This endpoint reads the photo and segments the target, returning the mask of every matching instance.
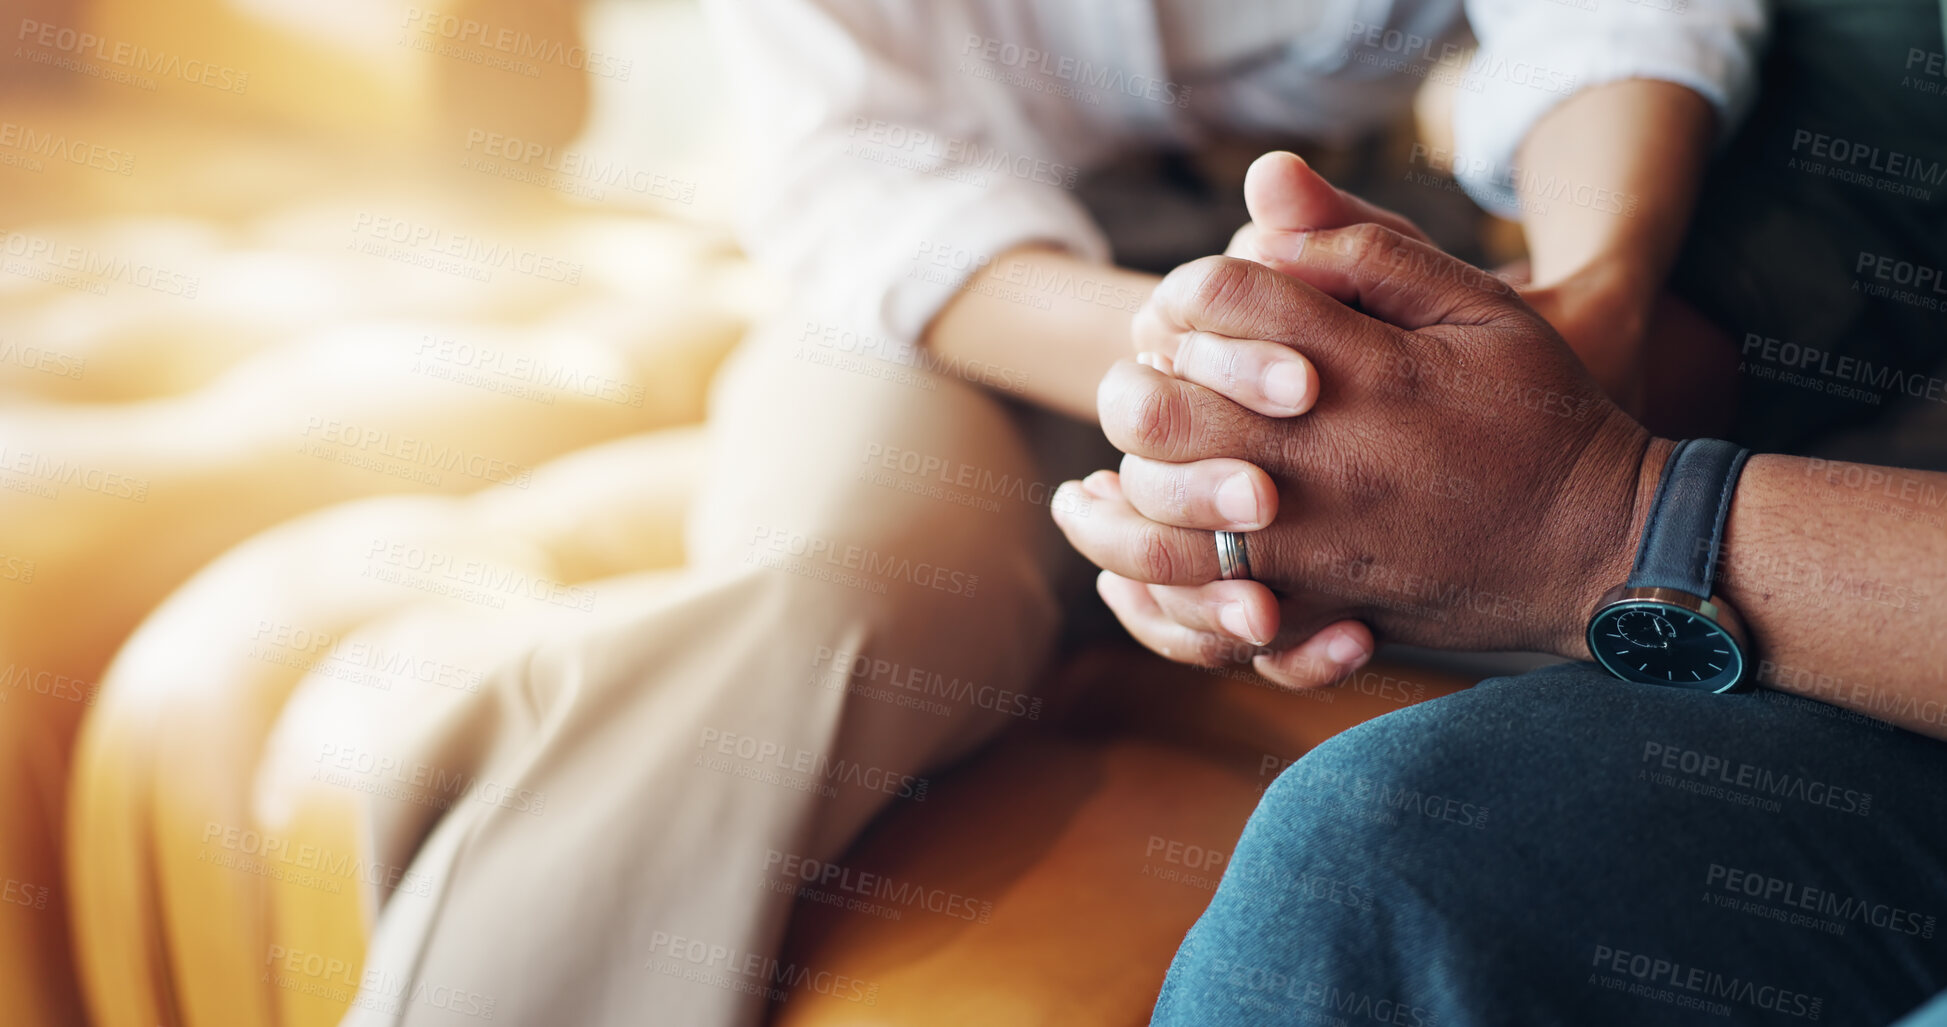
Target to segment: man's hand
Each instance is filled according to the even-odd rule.
[[[1098,404],[1106,434],[1128,454],[1119,476],[1100,471],[1083,486],[1097,497],[1088,518],[1057,517],[1075,546],[1104,568],[1103,595],[1138,639],[1181,660],[1221,663],[1245,645],[1312,640],[1255,661],[1261,673],[1294,686],[1327,682],[1370,654],[1351,617],[1396,640],[1453,648],[1527,648],[1580,657],[1582,621],[1601,592],[1625,577],[1647,497],[1639,494],[1651,438],[1604,396],[1557,334],[1502,281],[1392,229],[1369,223],[1310,233],[1266,264],[1226,257],[1205,258],[1171,272],[1138,317],[1138,327],[1171,362],[1175,378],[1134,362],[1119,363],[1102,382]],[[1257,411],[1265,379],[1294,355],[1306,357],[1314,398],[1302,408]],[[1249,535],[1255,582],[1218,582],[1213,530],[1265,526]]]
[[[1252,162],[1242,190],[1252,219],[1234,234],[1224,254],[1275,267],[1303,247],[1308,232],[1369,222],[1383,225],[1413,239],[1431,242],[1412,221],[1333,186],[1294,153],[1274,150]],[[1222,380],[1225,395],[1267,416],[1295,416],[1309,410],[1317,395],[1317,375],[1303,355],[1286,347],[1241,345],[1235,339],[1213,347],[1214,336],[1191,336],[1183,346],[1176,331],[1156,318],[1141,316],[1133,324],[1132,337],[1138,360],[1168,375],[1179,357],[1205,381]],[[1141,638],[1166,655],[1178,648],[1209,655],[1207,662],[1222,662],[1203,633],[1173,621],[1166,609],[1185,609],[1175,589],[1104,577],[1103,588],[1119,591],[1118,609],[1143,610]],[[1294,651],[1269,659],[1288,668],[1302,665],[1319,669],[1305,678],[1357,669],[1375,648],[1368,627],[1352,620],[1321,631]],[[1262,527],[1275,512],[1276,493],[1262,470],[1240,462],[1212,503],[1244,514],[1227,526],[1247,530]],[[1270,591],[1260,584],[1241,582],[1219,586],[1212,592],[1232,598],[1218,607],[1233,637],[1255,638],[1247,610],[1275,607]],[[1238,652],[1235,643],[1222,647]]]

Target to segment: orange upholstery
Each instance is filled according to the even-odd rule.
[[[883,815],[842,863],[852,875],[876,874],[891,882],[877,894],[955,896],[971,901],[868,902],[866,910],[844,908],[845,889],[804,885],[782,960],[813,972],[805,981],[861,981],[859,988],[799,987],[773,1020],[782,1027],[895,1024],[1145,1024],[1174,950],[1211,896],[1239,832],[1261,793],[1290,760],[1340,730],[1381,713],[1464,686],[1461,679],[1426,671],[1370,666],[1345,687],[1312,695],[1283,694],[1245,675],[1218,676],[1172,665],[1128,645],[1086,653],[1060,669],[1048,686],[1070,704],[1050,721],[1018,723],[995,745],[942,778],[926,802]],[[956,914],[970,907],[982,911],[969,921]]]

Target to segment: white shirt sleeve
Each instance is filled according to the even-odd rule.
[[[1070,191],[1080,171],[1076,158],[1059,154],[1002,87],[962,71],[964,50],[981,31],[968,26],[962,5],[940,0],[706,0],[706,10],[728,61],[729,78],[740,97],[747,136],[736,230],[750,255],[789,276],[809,309],[851,331],[880,332],[895,347],[909,346],[980,265],[1009,248],[1029,242],[1048,242],[1090,259],[1108,260],[1108,242]]]
[[[1569,0],[1467,0],[1467,12],[1480,47],[1456,96],[1454,173],[1468,193],[1487,209],[1508,217],[1518,214],[1514,161],[1519,147],[1536,120],[1576,90],[1604,83],[1639,77],[1670,82],[1692,88],[1718,111],[1721,138],[1729,138],[1755,98],[1759,59],[1768,26],[1763,0],[1599,0],[1584,8]]]

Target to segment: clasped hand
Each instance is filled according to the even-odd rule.
[[[1638,528],[1649,433],[1606,398],[1556,332],[1502,280],[1439,251],[1405,221],[1336,191],[1289,154],[1274,154],[1254,165],[1245,190],[1253,218],[1224,255],[1199,259],[1169,273],[1137,316],[1133,340],[1141,359],[1118,363],[1099,385],[1098,407],[1105,434],[1125,455],[1120,467],[1062,487],[1088,492],[1089,503],[1054,503],[1059,525],[1079,551],[1104,569],[1098,588],[1137,640],[1168,657],[1205,666],[1250,661],[1266,678],[1295,688],[1334,683],[1369,659],[1377,638],[1443,648],[1540,650],[1585,659],[1581,625],[1602,592],[1626,576]],[[1219,580],[1216,530],[1246,532],[1254,580]]]

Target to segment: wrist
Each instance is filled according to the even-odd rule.
[[[1584,455],[1586,486],[1572,491],[1571,513],[1562,520],[1569,530],[1557,580],[1557,619],[1549,651],[1578,661],[1592,658],[1586,643],[1586,625],[1603,596],[1629,578],[1654,498],[1675,440],[1655,437],[1638,427],[1633,437],[1591,445],[1597,452]]]
[[[1564,338],[1601,385],[1626,405],[1634,401],[1622,385],[1635,381],[1640,370],[1650,320],[1661,293],[1660,285],[1620,258],[1606,258],[1592,262],[1544,286],[1523,288],[1524,297]]]
[[[1618,253],[1610,253],[1591,261],[1560,280],[1556,287],[1566,293],[1568,300],[1587,312],[1588,317],[1611,322],[1620,334],[1639,341],[1650,312],[1662,291],[1663,275],[1648,273],[1643,261]]]

